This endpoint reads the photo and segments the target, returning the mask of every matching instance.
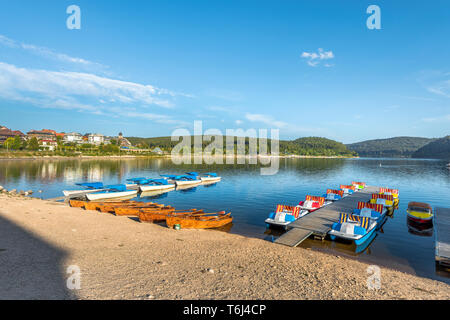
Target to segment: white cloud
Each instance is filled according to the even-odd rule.
[[[304,52],[301,54],[301,58],[308,60],[306,61],[308,65],[314,67],[320,64],[321,61],[326,60],[332,59],[335,57],[332,51],[325,51],[321,48],[319,48],[317,52]],[[333,65],[328,63],[324,63],[325,67],[332,67]]]
[[[448,114],[441,116],[437,117],[423,118],[422,121],[425,122],[431,123],[438,122],[450,122],[450,114]]]
[[[284,122],[280,121],[277,121],[270,116],[261,114],[255,114],[247,113],[245,117],[246,117],[247,120],[254,122],[260,122],[272,127],[282,128],[287,126],[288,124]]]
[[[95,66],[103,68],[109,68],[103,65],[80,58],[70,56],[66,54],[56,52],[48,48],[25,43],[14,40],[7,37],[3,35],[0,35],[0,44],[11,48],[22,49],[27,51],[50,59],[57,60],[62,62],[76,64],[84,66]]]
[[[242,120],[237,120],[235,121],[236,125],[240,125],[244,123],[243,122]]]
[[[170,110],[174,105],[172,98],[177,95],[170,91],[149,85],[112,79],[87,73],[41,70],[21,68],[0,61],[0,97],[5,99],[25,102],[41,108],[54,108],[79,111],[112,116],[120,116],[138,118],[150,120],[160,123],[175,124],[181,122],[172,119],[168,116],[141,111],[155,106]]]

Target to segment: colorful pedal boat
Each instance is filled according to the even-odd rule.
[[[339,190],[327,189],[327,191],[325,195],[323,196],[327,202],[332,202],[340,200],[344,197],[344,192],[343,190]]]
[[[203,183],[213,182],[217,182],[221,180],[221,177],[216,174],[218,173],[209,172],[204,174],[200,177],[200,178]]]
[[[366,187],[366,183],[362,182],[360,182],[352,181],[352,185],[355,186],[356,189],[358,190],[362,190]]]
[[[380,204],[384,206],[389,208],[394,206],[396,204],[396,200],[395,202],[393,195],[376,194],[372,194],[372,196],[370,202],[372,204]]]
[[[356,190],[355,186],[351,185],[340,185],[340,188],[343,192],[344,190],[344,196],[347,196],[353,194]]]
[[[425,203],[417,202],[411,202],[408,204],[407,215],[408,217],[415,222],[420,223],[428,223],[432,222],[433,216],[433,212],[432,208],[429,204]]]
[[[299,204],[300,209],[304,210],[308,210],[309,212],[313,212],[319,209],[329,203],[325,203],[325,198],[323,197],[307,195],[305,198],[305,201],[301,201]]]
[[[271,212],[265,222],[268,227],[272,226],[286,228],[289,224],[298,219],[308,214],[310,211],[301,209],[300,206],[295,206],[277,205],[277,208],[275,212]]]
[[[344,213],[340,214],[339,222],[337,222],[332,225],[332,229],[328,232],[330,239],[334,241],[339,238],[347,240],[352,241],[357,245],[361,245],[362,244],[371,238],[377,227],[377,222],[367,217],[361,217],[350,214]]]
[[[383,188],[384,187],[380,188],[379,193],[385,195],[391,195],[395,198],[393,199],[398,199],[399,197],[399,189]]]
[[[353,210],[352,215],[362,217],[366,217],[372,220],[377,222],[377,229],[381,228],[381,227],[387,216],[388,210],[383,205],[366,203],[367,202],[358,202],[358,208]]]

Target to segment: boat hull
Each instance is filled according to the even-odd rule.
[[[175,184],[170,184],[168,185],[140,185],[139,188],[141,192],[148,192],[155,191],[166,190],[175,188]]]
[[[204,182],[217,182],[221,180],[221,177],[201,177],[201,181]]]
[[[90,193],[100,192],[106,189],[90,189],[88,190],[63,190],[63,193],[65,197],[81,196]]]
[[[181,229],[203,229],[216,228],[224,226],[228,224],[232,223],[233,218],[228,214],[226,215],[222,215],[210,217],[207,216],[199,218],[194,218],[189,216],[185,217],[179,216],[169,215],[166,217],[166,221],[167,227],[172,228],[176,225],[180,225]]]
[[[104,199],[111,199],[125,197],[136,195],[137,195],[137,190],[128,190],[130,191],[112,192],[98,193],[86,194],[86,198],[91,201],[99,200]]]
[[[175,181],[177,187],[178,186],[184,186],[193,185],[197,185],[203,182],[201,181],[203,180],[190,180],[186,181]]]

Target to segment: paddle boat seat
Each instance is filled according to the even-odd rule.
[[[282,227],[285,227],[292,222],[296,220],[309,213],[309,211],[305,210],[301,210],[300,206],[293,206],[277,205],[277,208],[275,212],[271,212],[268,217],[265,221],[268,227],[271,225]]]
[[[377,220],[382,217],[382,214],[379,212],[375,210],[373,210],[369,208],[363,208],[361,209],[354,209],[353,211],[353,215],[356,215],[362,217],[366,217],[375,220]]]
[[[303,209],[308,210],[316,210],[320,208],[321,206],[319,201],[306,200],[304,201],[299,202],[299,206]]]

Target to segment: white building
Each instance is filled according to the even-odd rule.
[[[63,141],[66,143],[74,143],[79,144],[83,143],[83,138],[81,134],[73,132],[74,133],[68,133],[64,135]]]
[[[88,143],[96,145],[100,145],[100,144],[104,143],[105,140],[104,135],[100,134],[92,134],[88,135]]]

